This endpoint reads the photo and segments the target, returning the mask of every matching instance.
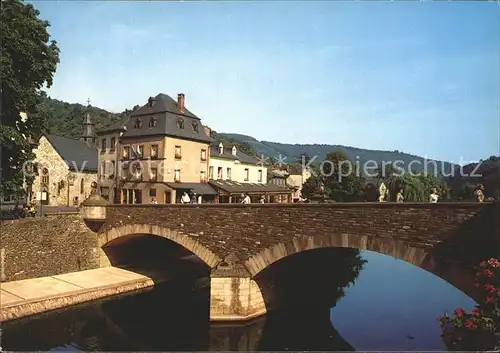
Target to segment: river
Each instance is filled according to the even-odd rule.
[[[438,277],[414,266],[388,256],[366,251],[361,252],[350,249],[332,249],[328,252],[311,251],[309,255],[280,262],[273,271],[260,278],[261,283],[273,283],[282,290],[273,293],[275,303],[284,304],[264,316],[246,324],[208,324],[208,287],[193,290],[193,283],[164,283],[149,291],[82,305],[4,324],[2,330],[2,349],[7,350],[44,351],[49,350],[84,351],[183,351],[314,350],[318,351],[385,350],[447,350],[440,337],[441,332],[436,317],[459,307],[470,309],[476,304],[463,293]]]

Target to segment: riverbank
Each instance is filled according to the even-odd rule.
[[[142,289],[151,288],[156,284],[170,279],[166,275],[162,276],[154,272],[141,274],[115,267],[102,268],[51,276],[15,281],[1,283],[0,296],[0,318],[3,322],[41,313],[103,298],[117,295]]]

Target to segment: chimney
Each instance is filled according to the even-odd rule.
[[[205,134],[210,137],[211,137],[211,132],[212,132],[211,128],[207,126],[203,126]]]
[[[184,111],[185,101],[185,95],[183,93],[179,93],[178,96],[178,106],[181,113],[185,112]]]

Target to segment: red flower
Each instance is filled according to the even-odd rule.
[[[487,269],[483,271],[483,274],[488,277],[492,277],[494,274],[491,270]]]
[[[496,268],[500,267],[500,260],[493,258],[491,258],[488,262],[489,265],[495,268]]]
[[[484,287],[488,292],[493,293],[496,291],[495,285],[494,287],[492,284],[487,284],[485,285],[484,286]]]
[[[475,282],[473,283],[474,287],[478,287],[481,285],[477,282]]]
[[[487,297],[485,301],[486,304],[493,303],[495,301],[493,297]]]
[[[474,308],[472,311],[473,316],[477,316],[475,317],[481,316],[481,312],[478,308]]]
[[[465,322],[464,326],[471,329],[476,329],[477,327],[477,325],[471,321],[469,321],[469,320]]]
[[[463,316],[465,313],[464,309],[460,308],[459,308],[455,310],[455,315],[459,318],[463,317]]]

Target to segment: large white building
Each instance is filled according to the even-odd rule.
[[[209,168],[209,179],[226,180],[236,181],[242,183],[256,183],[267,184],[267,168],[261,164],[259,164],[259,160],[244,153],[237,150],[236,146],[225,146],[221,143],[211,145],[211,158]]]
[[[267,167],[262,164],[257,158],[250,156],[238,150],[234,145],[226,146],[221,142],[211,144],[209,164],[209,183],[218,193],[218,202],[225,203],[239,202],[242,194],[248,194],[251,198],[253,202],[258,202],[263,195],[267,202],[291,202],[292,198],[292,191],[285,186],[271,185],[267,183]]]

